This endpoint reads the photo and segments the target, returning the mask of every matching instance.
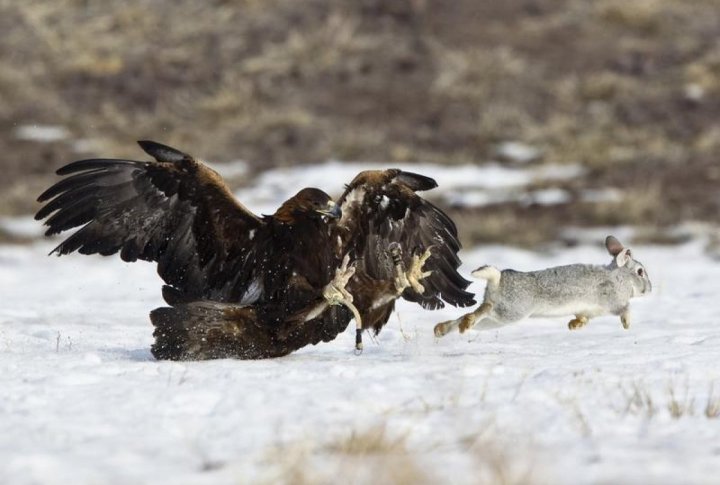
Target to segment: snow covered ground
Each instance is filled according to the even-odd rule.
[[[403,303],[376,342],[367,337],[364,355],[353,355],[353,327],[332,343],[306,348],[285,358],[266,361],[154,362],[149,350],[152,340],[148,312],[161,304],[159,279],[150,263],[124,264],[118,257],[46,257],[53,245],[48,241],[27,246],[0,246],[0,484],[255,483],[716,483],[720,470],[720,302],[720,264],[705,255],[700,241],[673,248],[639,247],[634,253],[647,267],[655,287],[652,296],[634,302],[634,325],[626,332],[616,317],[599,318],[580,331],[568,332],[565,319],[532,320],[494,331],[433,338],[433,325],[463,312],[452,308],[431,312]],[[505,169],[496,165],[447,167],[417,164],[407,168],[437,178],[440,196],[480,194],[482,201],[516,190],[519,195],[534,180],[561,180],[578,176],[578,167]],[[318,183],[333,195],[359,171],[371,165],[328,162],[316,166],[268,171],[236,195],[255,213],[269,213],[302,186]],[[495,245],[463,252],[464,274],[482,263],[527,270],[574,262],[607,263],[609,259],[601,245],[606,231],[594,230],[574,239],[592,243],[573,249],[538,254]],[[26,238],[39,234],[40,224],[27,218],[0,219],[3,229]],[[241,164],[223,167],[236,175],[244,170]]]
[[[285,358],[265,361],[155,362],[148,351],[152,340],[147,312],[160,304],[160,280],[149,263],[125,264],[115,257],[45,257],[52,245],[40,243],[32,246],[0,246],[0,484],[189,483],[425,483],[437,480],[449,483],[716,483],[720,474],[720,265],[704,256],[699,242],[671,248],[638,247],[634,253],[647,267],[655,287],[652,296],[634,301],[634,325],[626,332],[615,317],[599,318],[580,331],[568,332],[565,319],[530,320],[494,331],[433,338],[433,324],[461,313],[453,308],[432,312],[404,303],[375,343],[367,337],[364,355],[354,356],[352,327],[334,342],[307,348]],[[597,245],[537,254],[504,247],[480,247],[463,253],[465,272],[482,263],[527,270],[572,262],[608,262],[599,240]]]

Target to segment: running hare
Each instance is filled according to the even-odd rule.
[[[625,248],[614,236],[607,236],[605,245],[613,260],[607,266],[579,264],[555,267],[533,272],[520,272],[508,269],[501,271],[491,266],[483,266],[472,272],[473,276],[487,280],[484,301],[476,310],[457,319],[436,324],[434,331],[436,336],[442,337],[458,326],[461,333],[477,325],[482,329],[494,328],[515,322],[527,317],[547,317],[575,315],[568,325],[570,330],[582,327],[593,317],[610,314],[619,315],[624,329],[630,326],[629,303],[630,298],[648,294],[651,290],[651,284],[646,271],[642,264],[632,258],[630,249]]]

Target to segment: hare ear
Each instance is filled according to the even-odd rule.
[[[606,238],[605,244],[606,248],[611,256],[617,256],[622,252],[624,248],[622,244],[619,240],[611,235]]]
[[[615,256],[615,260],[618,267],[622,267],[626,265],[632,258],[631,252],[630,249],[626,248],[622,249],[620,253]]]

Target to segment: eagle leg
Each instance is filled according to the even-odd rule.
[[[405,289],[411,287],[419,294],[423,294],[425,289],[420,281],[425,278],[431,275],[433,271],[423,271],[424,264],[431,255],[432,247],[428,248],[422,255],[413,254],[411,262],[410,269],[406,270],[402,260],[402,249],[399,243],[390,243],[389,248],[395,269],[395,279],[394,281],[397,294],[401,295]]]
[[[356,267],[349,264],[349,255],[346,254],[340,267],[336,269],[335,276],[331,282],[327,284],[323,290],[323,295],[328,305],[344,305],[352,312],[356,323],[356,347],[355,345],[356,354],[361,354],[363,349],[362,338],[362,319],[358,309],[353,303],[353,296],[344,288],[355,273]]]

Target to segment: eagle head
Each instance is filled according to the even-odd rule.
[[[286,223],[291,223],[303,218],[318,219],[324,217],[335,219],[340,218],[342,214],[340,206],[335,203],[330,196],[321,190],[314,188],[305,188],[283,203],[273,216],[274,218]]]

